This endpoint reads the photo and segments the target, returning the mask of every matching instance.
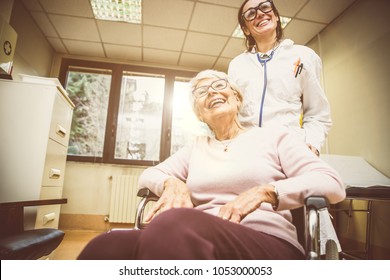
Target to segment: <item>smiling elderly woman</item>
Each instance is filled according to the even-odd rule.
[[[290,134],[286,128],[262,128],[256,127],[245,130],[240,124],[237,117],[242,101],[242,95],[235,85],[229,82],[226,74],[212,70],[206,70],[199,73],[191,82],[192,88],[191,101],[197,117],[208,125],[216,137],[199,136],[189,145],[183,148],[163,162],[145,170],[139,181],[139,187],[149,189],[160,197],[146,217],[150,223],[146,229],[139,231],[112,231],[99,236],[90,242],[80,255],[78,259],[304,259],[304,251],[297,239],[296,229],[293,225],[290,210],[302,206],[306,197],[313,195],[325,195],[331,203],[336,203],[344,199],[345,193],[341,180],[334,170],[312,153],[303,142]]]

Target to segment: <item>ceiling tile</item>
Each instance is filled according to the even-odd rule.
[[[307,43],[327,25],[323,24],[322,24],[305,21],[294,19],[287,25],[287,26],[284,31],[284,34],[285,38],[293,38],[293,40],[296,44],[300,44],[304,45]],[[303,33],[302,30],[306,30]]]
[[[174,67],[178,66],[198,70],[214,67],[223,70],[232,58],[245,51],[244,40],[231,37],[237,25],[237,16],[238,10],[243,0],[143,0],[143,22],[139,24],[94,20],[90,0],[21,0],[27,10],[29,10],[37,25],[57,53],[64,53],[105,58],[142,62],[148,65],[168,65]],[[282,16],[289,16],[294,18],[283,31],[286,38],[290,38],[298,44],[305,45],[330,22],[357,0],[273,0]]]
[[[182,29],[186,29],[188,26],[192,11],[193,10],[194,2],[190,1],[176,0],[166,0],[162,1],[158,0],[143,0],[143,24],[149,25],[153,25],[163,27],[168,27]]]
[[[245,43],[244,39],[232,38],[231,38],[225,47],[221,55],[222,57],[229,58],[233,58],[239,54],[240,54],[246,50]]]
[[[45,36],[54,37],[58,37],[58,35],[57,33],[46,14],[41,12],[31,12],[31,14],[38,25],[44,34]]]
[[[67,54],[68,53],[64,45],[60,39],[58,38],[48,38],[48,40],[51,45],[57,53],[63,53]]]
[[[93,12],[89,0],[65,0],[67,1],[61,0],[39,0],[46,12],[64,15],[69,15],[76,16],[93,18]]]
[[[104,44],[104,48],[106,52],[107,57],[110,58],[122,59],[134,61],[141,61],[142,59],[142,48],[138,47],[124,46],[120,45]]]
[[[237,15],[238,9],[233,8],[201,3],[197,2],[196,5],[189,29],[192,31],[198,31],[202,32],[229,36],[232,35],[237,25]]]
[[[163,65],[177,65],[179,59],[180,53],[180,52],[167,51],[161,50],[151,49],[145,48],[143,53],[144,61],[146,62],[157,63]]]
[[[214,67],[214,69],[227,73],[229,64],[231,60],[232,59],[224,58],[219,58],[216,63]]]
[[[212,55],[216,56],[220,54],[226,43],[228,39],[228,37],[219,36],[193,32],[189,32],[187,35],[183,50],[185,52],[201,54]]]
[[[179,65],[193,68],[201,70],[206,69],[212,68],[216,60],[216,57],[210,56],[201,55],[193,54],[183,53],[180,58]]]
[[[141,25],[137,24],[133,24],[121,22],[117,22],[109,21],[98,20],[97,23],[98,29],[100,33],[103,43],[121,44],[128,45],[137,46],[141,46],[142,42]]]
[[[210,3],[212,4],[216,4],[224,6],[234,7],[239,8],[243,2],[243,0],[202,0],[202,2]]]
[[[143,37],[143,46],[150,48],[158,48],[168,50],[180,51],[182,47],[184,42],[185,35],[185,31],[172,29],[155,27],[145,26],[143,32],[144,32]]]
[[[69,52],[69,54],[74,55],[78,55],[94,57],[105,57],[104,51],[101,43],[91,42],[80,41],[68,40],[64,40],[64,43]]]
[[[281,16],[294,17],[304,6],[308,1],[309,0],[274,0],[274,3]]]
[[[60,36],[65,39],[72,39],[79,40],[94,41],[98,42],[100,39],[97,29],[96,25],[95,20],[91,19],[80,18],[67,16],[54,15],[50,14],[49,17]]]
[[[305,19],[317,22],[325,23],[329,23],[339,14],[352,4],[356,0],[329,0],[325,1],[321,0],[311,0],[302,10],[302,11],[298,13],[297,17],[301,19]]]

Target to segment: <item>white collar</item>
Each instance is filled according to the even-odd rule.
[[[265,53],[263,53],[259,52],[260,56],[266,55],[269,56],[272,52],[280,47],[285,47],[293,45],[295,43],[290,39],[281,39],[277,47],[268,51]],[[249,52],[252,54],[256,54],[258,53],[256,45],[254,45],[252,49]]]

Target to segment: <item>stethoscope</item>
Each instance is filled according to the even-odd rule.
[[[274,50],[269,54],[271,55],[267,55],[262,58],[260,56],[258,52],[257,54],[257,58],[260,63],[264,68],[264,82],[262,96],[260,108],[259,123],[259,127],[262,127],[263,109],[264,103],[267,87],[267,62],[271,60],[272,59],[274,54]]]

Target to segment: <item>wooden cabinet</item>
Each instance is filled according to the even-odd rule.
[[[70,130],[74,106],[63,88],[58,84],[52,83],[27,82],[4,80],[0,80],[0,202],[6,202],[45,199],[55,199],[62,198],[62,192]],[[61,205],[48,205],[30,208],[29,219],[25,221],[25,227],[53,227],[57,229]]]

